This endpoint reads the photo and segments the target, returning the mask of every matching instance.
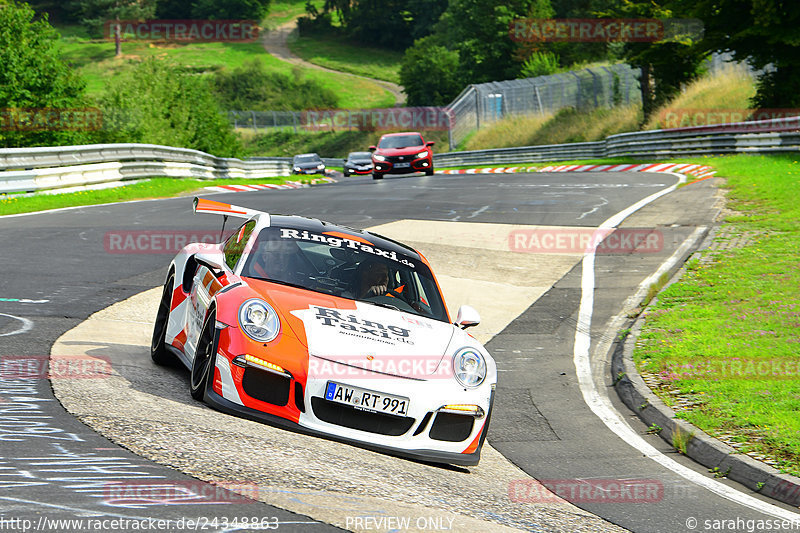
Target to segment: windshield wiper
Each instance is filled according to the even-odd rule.
[[[360,301],[381,307],[395,310],[399,311],[403,311],[401,309],[393,305],[387,303],[381,302],[377,302],[366,300],[358,300]]]
[[[313,290],[308,287],[303,285],[290,282],[276,279],[258,277],[258,279],[272,283],[293,287],[308,290]]]

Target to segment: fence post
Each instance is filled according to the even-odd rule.
[[[476,124],[476,129],[479,130],[480,128],[480,107],[479,92],[478,90],[473,88],[475,92],[475,102]]]
[[[297,131],[297,115],[295,111],[291,111],[293,122],[294,132],[296,135]]]
[[[257,125],[257,120],[256,116],[255,111],[251,111],[252,118],[253,122],[253,127],[254,131],[257,135],[258,132]]]

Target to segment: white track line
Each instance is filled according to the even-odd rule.
[[[25,318],[3,313],[0,313],[0,316],[4,316],[21,322],[22,326],[18,329],[14,331],[6,333],[0,334],[0,337],[10,336],[24,333],[32,329],[34,324],[31,320]]]
[[[606,426],[623,440],[647,457],[691,482],[733,502],[774,517],[786,520],[797,520],[800,515],[743,493],[705,476],[677,462],[663,454],[645,440],[627,424],[611,404],[609,398],[600,394],[592,377],[591,361],[589,356],[591,340],[590,335],[594,299],[595,279],[594,272],[596,246],[584,255],[582,263],[581,298],[574,345],[574,363],[579,383],[585,403],[603,421]],[[613,228],[633,213],[660,197],[674,191],[679,183],[685,182],[687,176],[679,175],[678,183],[643,199],[611,217],[599,226],[599,230]]]

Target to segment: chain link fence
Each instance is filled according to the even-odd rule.
[[[624,64],[616,64],[533,78],[469,85],[448,107],[453,117],[449,134],[450,149],[455,149],[457,145],[473,131],[508,116],[552,113],[564,108],[571,107],[579,110],[641,103],[641,95],[639,87],[639,70]]]

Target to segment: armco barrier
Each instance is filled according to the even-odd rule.
[[[57,147],[0,149],[0,193],[27,192],[158,176],[171,177],[188,177],[204,179],[237,178],[260,178],[290,175],[290,158],[262,158],[258,160],[243,160],[232,158],[220,158],[200,151],[147,144],[106,144]]]
[[[249,160],[216,157],[200,151],[147,144],[110,144],[58,147],[0,149],[0,193],[32,191],[133,179],[152,176],[191,177],[206,179],[231,178],[259,178],[291,175],[291,158],[261,158]],[[447,153],[434,155],[435,167],[480,164],[495,165],[617,157],[656,158],[696,155],[740,153],[762,153],[800,151],[800,117],[783,118],[730,124],[616,134],[602,141]],[[339,159],[325,158],[326,165],[337,164]]]
[[[659,158],[692,155],[783,152],[800,150],[800,116],[768,120],[664,130],[655,130],[612,135],[602,141],[473,151],[456,152],[434,155],[435,166],[453,166],[477,164],[512,164],[534,162],[608,158],[612,157]]]

